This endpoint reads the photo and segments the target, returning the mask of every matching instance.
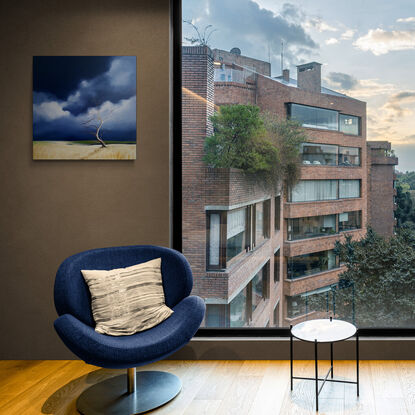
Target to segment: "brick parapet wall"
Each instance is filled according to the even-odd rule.
[[[333,249],[336,241],[344,242],[346,234],[352,236],[352,240],[358,240],[362,238],[365,234],[365,230],[352,230],[333,235],[313,238],[305,239],[294,241],[284,241],[284,255],[288,257],[296,256],[301,255],[308,253],[324,251]]]
[[[255,105],[256,103],[256,89],[255,84],[250,83],[242,84],[237,83],[233,82],[215,82],[215,101],[216,105],[230,105],[234,104]]]
[[[316,216],[333,214],[359,210],[365,210],[366,206],[366,200],[363,198],[358,198],[354,199],[344,199],[329,201],[312,202],[290,203],[284,203],[284,218],[295,218]]]

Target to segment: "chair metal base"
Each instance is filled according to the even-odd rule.
[[[117,376],[106,380],[92,386],[83,392],[79,397],[77,401],[77,410],[84,415],[125,415],[140,414],[149,411],[165,404],[174,398],[181,391],[181,380],[176,376],[167,372],[153,371],[141,371],[136,373],[136,382],[137,388],[135,392],[129,394],[127,384],[127,375]]]

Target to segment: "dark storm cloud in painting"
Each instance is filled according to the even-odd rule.
[[[85,128],[84,123],[89,119],[99,114],[108,119],[102,132],[104,137],[111,140],[136,140],[136,58],[132,56],[106,57],[74,57],[34,57],[33,62],[33,131],[35,140],[69,140],[73,139],[80,140],[91,139],[90,131]]]

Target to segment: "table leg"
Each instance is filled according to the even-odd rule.
[[[359,396],[359,335],[357,330],[356,333],[356,365],[357,383],[357,396]]]
[[[293,336],[291,332],[292,326],[291,324],[290,326],[290,378],[291,392],[293,389]]]
[[[315,345],[315,383],[316,401],[316,411],[318,411],[318,356],[317,341],[316,338],[314,343]]]
[[[330,345],[331,357],[331,378],[333,378],[333,344],[331,341]]]

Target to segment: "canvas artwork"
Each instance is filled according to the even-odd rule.
[[[136,158],[136,56],[34,56],[33,61],[33,160],[55,159],[90,160],[94,159],[129,160]]]

